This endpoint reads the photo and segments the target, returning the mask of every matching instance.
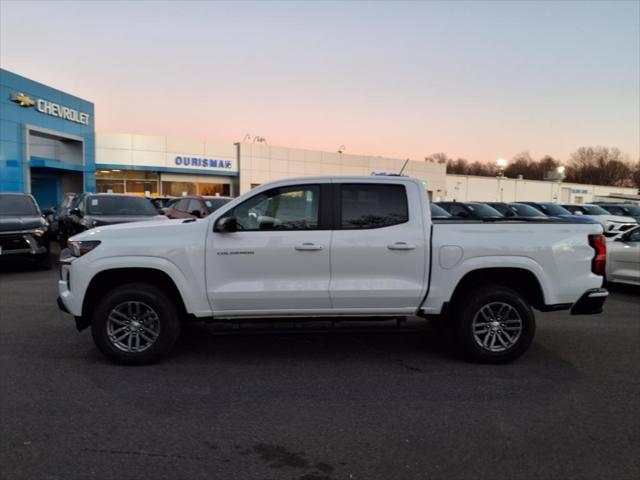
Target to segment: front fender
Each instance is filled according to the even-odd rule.
[[[77,258],[71,265],[71,301],[64,301],[71,313],[78,316],[82,314],[82,303],[92,279],[101,273],[109,270],[130,268],[156,270],[163,272],[173,281],[181,297],[187,312],[198,317],[210,316],[212,312],[206,296],[204,276],[192,271],[185,272],[180,266],[165,258],[150,256],[120,256],[116,257],[104,257],[88,262],[82,262],[84,257]],[[123,284],[128,280],[123,277]]]

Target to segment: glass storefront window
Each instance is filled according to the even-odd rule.
[[[230,196],[230,184],[220,184],[202,183],[198,183],[197,186],[199,195],[208,196]]]
[[[142,195],[158,195],[159,179],[159,174],[154,172],[119,170],[98,170],[96,173],[96,191],[100,193],[124,193]]]
[[[189,182],[184,182],[162,181],[162,187],[163,195],[168,196],[173,196],[196,195],[197,193],[196,184]]]
[[[179,182],[171,181],[162,181],[162,189],[163,195],[172,196],[197,195],[210,196],[230,196],[230,184],[204,183]]]
[[[220,196],[231,196],[231,184],[190,181],[161,181],[160,173],[156,172],[125,170],[97,170],[96,175],[96,191],[100,193],[124,193],[128,194],[156,196],[160,195],[177,197],[187,195]]]

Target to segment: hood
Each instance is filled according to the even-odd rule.
[[[31,216],[0,216],[0,232],[9,232],[16,231],[31,230],[45,226],[46,222],[42,217],[35,215]]]
[[[72,237],[72,240],[88,240],[112,238],[122,239],[133,238],[144,238],[148,239],[158,237],[162,237],[167,232],[173,232],[177,229],[184,229],[189,225],[207,223],[207,220],[199,220],[195,222],[184,223],[185,219],[170,220],[163,216],[160,216],[163,220],[132,221],[109,225],[97,226]]]
[[[94,215],[90,215],[84,218],[86,218],[88,222],[93,222],[93,226],[111,225],[124,223],[137,222],[143,222],[162,220],[162,219],[167,220],[165,216],[161,215],[147,216],[140,215],[128,216],[110,216]]]
[[[610,215],[600,215],[598,216],[606,221],[616,223],[637,223],[635,219],[631,217],[626,216]]]

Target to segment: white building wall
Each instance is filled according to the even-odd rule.
[[[240,143],[240,192],[244,193],[250,190],[252,186],[279,179],[306,176],[329,175],[345,175],[368,176],[373,172],[399,173],[406,160],[368,156],[270,146],[252,143]],[[446,187],[446,165],[431,162],[410,160],[403,173],[420,179],[426,183],[426,188],[433,193],[433,199],[441,199]]]
[[[167,137],[119,133],[97,133],[96,138],[96,165],[120,165],[125,169],[129,167],[157,167],[183,171],[187,173],[194,170],[206,170],[212,174],[221,173],[233,173],[238,171],[236,145],[232,143],[215,143]],[[177,156],[184,157],[193,157],[227,161],[231,161],[231,168],[205,168],[201,166],[188,166],[176,164]]]
[[[588,203],[599,199],[595,197],[605,197],[612,194],[619,194],[634,195],[638,193],[637,189],[633,188],[601,186],[559,182],[529,180],[508,178],[455,175],[447,175],[444,198],[448,200],[469,201],[502,201],[506,202],[523,201],[541,201],[565,203]]]

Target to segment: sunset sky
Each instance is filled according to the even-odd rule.
[[[167,2],[16,2],[0,0],[0,63],[1,67],[95,102],[97,131],[166,135],[219,142],[240,141],[247,134],[264,136],[269,144],[334,151],[344,144],[347,152],[417,159],[438,151],[472,160],[491,161],[527,150],[536,158],[548,153],[564,161],[577,147],[587,145],[617,146],[636,161],[640,155],[640,1],[578,2],[430,2],[426,3],[306,2],[259,3]]]

